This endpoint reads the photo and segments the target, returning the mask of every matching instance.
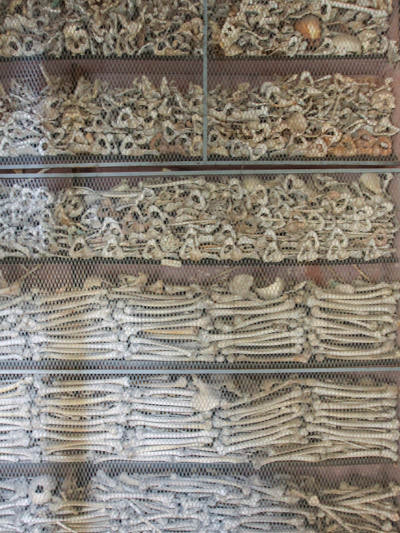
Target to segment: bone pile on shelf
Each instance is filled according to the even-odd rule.
[[[18,80],[13,80],[9,92],[0,85],[0,104],[2,111],[0,122],[0,157],[71,155],[90,154],[94,156],[150,156],[167,155],[191,158],[200,156],[202,147],[202,87],[192,83],[184,90],[179,89],[174,81],[164,78],[157,86],[145,76],[133,80],[127,87],[119,88],[104,80],[91,81],[82,76],[75,84],[60,77],[46,78],[48,84],[39,91]]]
[[[313,285],[307,303],[310,314],[308,339],[311,346],[311,351],[319,361],[326,359],[349,360],[357,361],[360,357],[364,360],[383,360],[389,353],[393,353],[397,344],[398,321],[396,317],[399,300],[396,294],[400,287],[397,283],[391,284],[381,282],[376,284],[361,283],[347,284],[335,284],[330,288],[323,288]]]
[[[0,22],[0,56],[13,58],[34,56],[44,54],[54,57],[60,57],[64,54],[98,56],[128,56],[139,55],[174,56],[197,55],[202,54],[203,36],[202,2],[185,0],[133,0],[105,0],[98,2],[91,0],[61,0],[48,4],[30,0],[20,0],[3,4]]]
[[[14,463],[19,461],[36,462],[40,461],[40,449],[37,444],[32,438],[33,421],[34,415],[33,402],[32,377],[27,377],[20,380],[5,380],[0,382],[0,462],[5,461],[5,462]]]
[[[390,120],[395,106],[393,91],[393,80],[369,77],[352,77],[336,74],[314,79],[308,71],[279,79],[262,83],[258,86],[248,83],[243,83],[233,87],[216,86],[209,91],[208,134],[208,153],[209,157],[245,160],[258,160],[272,157],[301,158],[349,158],[353,157],[386,158],[392,155],[392,137],[399,131]]]
[[[61,533],[59,522],[54,516],[51,506],[55,496],[56,484],[53,478],[49,476],[38,476],[40,477],[28,478],[27,477],[0,479],[0,507],[1,511],[0,522],[0,531],[5,532],[31,533],[35,532],[46,533]]]
[[[108,191],[97,191],[86,188],[70,188],[53,195],[45,188],[33,189],[17,185],[1,188],[1,224],[0,257],[16,257],[58,256],[87,259],[97,257],[118,259],[135,258],[160,261],[237,261],[248,259],[274,263],[293,259],[301,263],[325,259],[331,261],[353,259],[368,261],[392,257],[394,253],[394,240],[398,227],[394,205],[388,190],[392,174],[367,173],[351,181],[340,181],[328,175],[314,175],[307,178],[291,175],[281,176],[267,180],[251,176],[241,179],[224,177],[218,181],[195,178],[169,182],[143,182],[133,187],[124,182]]]
[[[400,357],[396,336],[398,316],[397,307],[400,297],[400,283],[375,283],[357,280],[350,285],[331,281],[324,289],[311,282],[285,283],[280,277],[267,286],[260,287],[249,274],[239,274],[226,281],[203,286],[196,284],[169,284],[160,279],[151,282],[145,273],[135,276],[122,275],[118,284],[114,286],[104,280],[89,277],[80,288],[67,288],[51,294],[34,288],[24,293],[18,283],[0,288],[0,359],[30,360],[99,361],[122,359],[139,362],[279,363],[286,362],[308,363],[313,356],[319,361],[329,359],[356,361],[383,361]]]
[[[367,0],[360,3],[353,0],[340,2],[333,0],[321,2],[283,0],[268,3],[261,0],[209,0],[212,33],[210,45],[215,54],[228,57],[247,56],[274,56],[279,55],[292,57],[301,56],[363,56],[392,54],[397,46],[396,42],[388,39],[387,35],[393,10],[393,0],[386,0],[379,2]]]
[[[349,531],[355,533],[367,531],[373,533],[397,531],[399,516],[395,498],[400,495],[400,486],[393,484],[385,485],[372,485],[363,480],[361,486],[344,482],[330,489],[323,488],[311,478],[288,478],[270,477],[268,482],[255,476],[251,478],[223,476],[219,474],[187,477],[169,474],[159,475],[143,475],[122,473],[114,478],[100,471],[91,481],[84,507],[74,507],[74,502],[64,501],[54,505],[63,524],[78,533],[107,533],[111,531],[134,531],[163,531],[167,530],[193,532],[206,531],[212,533],[249,533],[255,531],[275,533],[320,533]],[[117,507],[118,515],[114,512]]]
[[[2,513],[0,524],[2,531],[57,533],[72,531],[76,533],[108,533],[116,531],[140,532],[173,530],[194,533],[205,531],[212,533],[248,533],[252,531],[275,533],[318,533],[350,531],[356,533],[377,533],[397,531],[399,517],[395,498],[400,494],[400,487],[393,483],[372,485],[370,480],[361,478],[350,484],[345,480],[328,489],[312,478],[269,476],[268,481],[258,476],[247,477],[222,475],[218,473],[186,476],[173,474],[134,474],[125,472],[111,476],[100,470],[87,482],[79,487],[71,477],[60,484],[50,475],[29,478],[25,477],[12,477],[0,480],[0,502]]]
[[[390,384],[381,385],[366,379],[341,382],[330,380],[295,379],[283,381],[228,377],[176,377],[165,375],[153,375],[139,379],[124,377],[91,379],[25,378],[8,383],[2,388],[3,404],[0,431],[2,435],[0,460],[17,462],[29,460],[74,463],[90,462],[97,463],[112,460],[212,464],[232,464],[251,463],[258,469],[265,465],[278,462],[320,463],[333,460],[370,460],[392,462],[398,461],[399,422],[396,411],[398,402],[398,387]]]

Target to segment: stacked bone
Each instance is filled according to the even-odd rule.
[[[307,363],[313,355],[319,360],[332,359],[354,361],[367,361],[397,359],[400,355],[397,344],[397,305],[400,298],[399,283],[377,283],[356,281],[351,285],[331,282],[325,290],[312,283],[286,284],[279,278],[268,286],[257,286],[252,276],[243,274],[232,277],[229,281],[207,286],[167,284],[160,278],[152,284],[145,273],[134,276],[122,276],[119,285],[110,287],[106,281],[88,277],[82,288],[63,289],[51,294],[34,289],[23,294],[18,283],[0,289],[0,357],[4,359],[63,360],[99,361],[121,359],[144,362],[278,363],[284,362]]]
[[[1,531],[17,531],[21,533],[72,531],[76,533],[90,533],[167,531],[242,533],[253,531],[276,533],[324,533],[328,532],[377,533],[397,531],[399,517],[396,499],[400,492],[400,488],[394,483],[372,485],[364,479],[350,485],[345,481],[328,489],[312,478],[287,478],[271,477],[268,482],[258,477],[236,477],[194,474],[189,477],[175,474],[143,475],[122,473],[112,478],[100,469],[87,485],[78,486],[75,478],[66,479],[60,487],[49,475],[33,478],[11,478],[0,481],[0,504],[2,512],[0,523]]]
[[[231,88],[218,86],[209,91],[209,114],[208,154],[217,158],[233,158],[241,160],[256,160],[273,157],[308,158],[347,158],[364,156],[368,158],[384,158],[392,155],[392,138],[399,130],[391,122],[391,115],[396,105],[392,88],[393,80],[389,78],[384,80],[368,77],[352,78],[337,74],[314,79],[308,71],[273,81],[265,81],[261,86],[254,88],[247,82]]]
[[[130,411],[129,390],[130,383],[128,378],[120,378],[112,380],[101,380],[97,381],[81,380],[61,381],[54,379],[48,382],[38,378],[35,382],[36,397],[35,402],[37,414],[34,423],[33,436],[39,441],[45,460],[70,462],[109,459],[123,457],[123,444],[127,441],[124,429],[125,418]]]
[[[257,390],[249,395],[246,390],[232,405],[228,402],[222,404],[221,409],[215,413],[216,425],[221,428],[222,454],[243,453],[258,467],[275,462],[285,460],[316,463],[334,459],[350,459],[371,457],[395,461],[398,456],[399,421],[396,412],[398,393],[397,386],[380,386],[368,381],[364,382],[339,384],[335,382],[310,380],[296,380],[285,382],[263,381]]]
[[[328,55],[353,56],[392,53],[396,46],[395,41],[388,40],[387,34],[393,9],[392,0],[386,0],[379,2],[368,0],[362,2],[329,0],[322,2],[315,2],[283,0],[276,3],[266,3],[261,0],[212,0],[210,4],[210,23],[212,30],[212,44],[216,53],[226,56],[260,56],[279,55],[292,57],[306,55]]]
[[[111,298],[117,298],[117,308],[113,316],[128,338],[128,359],[145,360],[192,360],[193,355],[196,361],[224,362],[259,361],[266,359],[275,362],[292,360],[306,361],[308,356],[305,352],[305,332],[300,323],[305,311],[296,308],[296,297],[302,293],[300,287],[284,293],[284,284],[280,280],[268,287],[252,290],[253,276],[239,275],[233,278],[228,286],[211,287],[211,294],[198,286],[165,286],[160,279],[146,291],[144,286],[148,278],[143,275],[137,277],[134,285],[114,289]]]
[[[166,155],[193,158],[201,155],[202,137],[202,88],[191,83],[186,90],[181,90],[173,83],[163,78],[159,86],[155,86],[147,77],[136,78],[127,87],[117,88],[105,81],[99,80],[92,82],[82,77],[76,84],[68,84],[64,78],[50,78],[46,76],[47,84],[39,93],[29,88],[26,83],[14,80],[9,94],[1,86],[0,103],[2,113],[0,124],[0,157],[72,155],[89,154],[96,156],[153,156]]]
[[[123,460],[198,463],[253,463],[257,468],[273,462],[290,461],[317,463],[333,460],[368,459],[396,461],[398,456],[399,421],[396,414],[398,391],[395,385],[379,385],[369,380],[343,383],[311,380],[270,381],[252,380],[248,382],[219,378],[206,380],[195,377],[189,378],[162,375],[149,377],[138,382],[123,378],[88,380],[37,380],[34,387],[35,395],[34,404],[37,415],[32,422],[33,438],[38,439],[44,459],[69,462]]]
[[[97,191],[86,188],[73,188],[60,191],[54,199],[43,187],[34,193],[30,188],[11,187],[2,189],[3,208],[1,215],[0,257],[17,256],[23,257],[48,256],[65,256],[73,259],[99,257],[121,259],[133,257],[149,260],[179,261],[220,260],[236,261],[247,259],[275,262],[290,260],[305,262],[327,259],[331,261],[351,259],[375,260],[393,255],[395,234],[398,228],[394,205],[387,188],[393,176],[365,173],[358,180],[342,181],[326,175],[312,175],[306,179],[291,175],[268,179],[249,176],[242,179],[224,177],[217,181],[194,178],[181,181],[147,183],[131,186],[124,182],[111,190]],[[43,206],[37,199],[48,198]],[[37,208],[33,219],[30,211]]]
[[[59,531],[54,528],[57,521],[52,514],[51,507],[51,503],[54,499],[56,485],[51,477],[47,476],[42,476],[31,479],[23,478],[13,478],[0,480],[0,507],[1,511],[0,524],[0,531],[5,532],[32,533],[34,532],[49,533]]]
[[[88,279],[82,289],[65,290],[58,293],[45,294],[34,291],[26,296],[26,303],[24,315],[25,337],[27,339],[29,356],[36,360],[46,359],[79,360],[95,360],[118,359],[126,356],[127,344],[120,339],[117,329],[118,323],[111,319],[113,309],[109,299],[110,295],[106,289]]]
[[[165,376],[158,376],[134,386],[127,378],[89,381],[54,381],[49,385],[37,382],[38,397],[37,401],[39,416],[34,434],[40,440],[44,456],[48,459],[60,461],[100,461],[118,459],[203,462],[216,461],[216,452],[211,448],[219,432],[211,427],[213,399],[204,397],[204,388],[201,381],[197,386],[191,381],[181,379],[174,381]]]
[[[33,427],[32,382],[32,378],[27,377],[20,380],[14,381],[4,381],[0,383],[0,461],[12,462],[23,461],[28,461],[36,462],[40,460],[40,451],[31,432]]]
[[[382,360],[386,357],[391,358],[397,347],[397,325],[396,316],[400,285],[396,283],[389,284],[383,282],[373,285],[365,283],[343,284],[330,284],[334,286],[326,289],[313,285],[307,304],[311,312],[311,316],[309,328],[309,341],[318,360],[331,359],[356,360],[360,357],[364,360]]]
[[[122,473],[114,478],[99,470],[88,486],[86,503],[62,501],[55,505],[55,509],[63,525],[78,533],[104,533],[112,531],[133,531],[138,532],[174,530],[195,533],[200,531],[230,533],[249,533],[255,531],[275,533],[316,533],[337,532],[364,533],[396,532],[399,520],[397,497],[400,493],[400,487],[392,483],[385,485],[379,484],[371,485],[360,479],[359,485],[344,483],[327,489],[311,478],[281,479],[273,476],[268,482],[256,476],[252,478],[202,475],[193,475],[186,477],[174,474],[154,475],[143,475]]]
[[[73,55],[116,56],[153,54],[157,56],[177,56],[198,55],[202,53],[203,30],[202,11],[202,1],[176,0],[133,0],[109,0],[98,2],[91,0],[57,0],[49,5],[42,5],[38,0],[18,0],[2,6],[3,10],[0,28],[0,56],[11,57],[33,56],[43,54],[59,57],[66,52]]]

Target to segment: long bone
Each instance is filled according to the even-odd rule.
[[[332,309],[338,311],[357,312],[361,315],[370,312],[387,313],[391,314],[395,313],[396,309],[396,305],[390,305],[388,300],[379,300],[370,304],[356,304],[352,302],[349,310],[349,305],[344,303],[328,301],[321,301],[313,297],[310,297],[307,302],[307,305],[311,308],[316,307],[326,309]]]

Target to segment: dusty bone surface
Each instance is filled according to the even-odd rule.
[[[197,533],[204,531],[230,533],[248,533],[252,531],[304,533],[347,532],[359,533],[367,531],[374,533],[397,531],[399,518],[397,501],[399,486],[394,483],[373,483],[368,479],[358,478],[349,482],[345,479],[334,484],[302,476],[252,476],[224,475],[210,470],[207,474],[148,473],[138,474],[124,472],[110,476],[100,469],[83,483],[70,474],[62,480],[56,476],[22,477],[8,477],[0,480],[1,530],[28,533],[38,530],[44,533],[70,531],[77,533],[108,533],[112,531],[159,532],[168,529]]]
[[[25,290],[19,281],[9,286],[4,279],[0,284],[0,359],[21,360],[100,361],[122,359],[134,362],[171,362],[254,363],[265,364],[285,362],[306,363],[316,360],[381,361],[397,359],[400,355],[396,337],[400,288],[397,282],[372,283],[361,280],[348,284],[332,281],[322,288],[310,281],[297,284],[283,281],[280,277],[264,287],[249,274],[241,274],[207,284],[171,284],[161,279],[152,280],[144,272],[133,276],[121,275],[119,282],[114,284],[97,278],[87,278],[80,287],[66,287],[52,293],[33,288]]]
[[[57,528],[59,522],[52,509],[52,505],[56,500],[58,491],[56,481],[52,476],[44,475],[35,477],[9,477],[0,479],[0,530],[5,532],[8,531],[17,531],[21,533],[27,533],[39,531],[43,533],[50,533],[62,530]]]
[[[393,11],[393,0],[385,0],[378,2],[370,0],[361,3],[353,0],[339,2],[331,0],[315,1],[300,0],[295,2],[288,0],[272,3],[266,3],[261,0],[234,0],[227,2],[220,0],[209,0],[209,14],[211,31],[210,48],[215,55],[224,57],[269,56],[275,57],[280,55],[292,57],[303,56],[364,56],[394,54],[396,43],[387,36]]]
[[[395,206],[388,190],[393,174],[366,173],[348,183],[328,175],[311,175],[307,177],[284,175],[269,179],[252,176],[240,178],[222,177],[219,181],[196,177],[165,182],[147,180],[133,186],[123,181],[113,189],[98,191],[82,187],[65,189],[50,194],[45,187],[35,192],[27,187],[12,186],[1,188],[3,230],[0,234],[0,257],[48,257],[57,256],[88,259],[98,257],[119,259],[132,258],[160,261],[238,261],[246,259],[272,263],[294,260],[300,263],[322,260],[331,261],[353,259],[369,261],[393,256],[395,235],[398,229]],[[43,207],[32,214],[26,207],[27,203]],[[34,229],[28,226],[37,221]]]
[[[37,442],[32,435],[34,411],[33,405],[34,397],[34,393],[32,389],[32,377],[28,376],[18,380],[5,380],[0,382],[0,462],[14,463],[19,461],[34,462],[39,462],[41,458],[40,449]]]
[[[209,464],[232,464],[251,463],[258,469],[268,464],[285,461],[316,464],[334,460],[368,460],[394,462],[398,461],[399,421],[397,416],[398,390],[396,385],[375,383],[371,378],[337,381],[308,379],[274,380],[239,377],[216,377],[210,378],[158,375],[135,380],[127,377],[116,377],[105,379],[62,379],[55,377],[29,379],[17,400],[10,400],[12,407],[4,400],[0,430],[4,435],[4,443],[0,441],[0,458],[5,461],[94,462],[125,460],[140,462],[171,462]],[[10,424],[18,425],[18,429],[10,436]],[[13,391],[21,382],[10,384]]]
[[[150,2],[143,0],[108,0],[100,2],[92,0],[60,0],[50,4],[35,0],[18,0],[7,3],[3,8],[0,20],[0,56],[11,58],[44,55],[57,58],[69,53],[74,56],[95,56],[99,57],[148,55],[157,56],[198,56],[202,54],[203,38],[202,2],[198,0],[171,1],[161,0],[154,0]]]
[[[328,486],[309,477],[269,476],[268,481],[258,476],[246,477],[222,475],[218,473],[205,475],[155,474],[129,474],[124,472],[111,477],[100,469],[91,480],[86,492],[85,506],[80,505],[78,498],[54,500],[53,508],[61,523],[79,533],[119,531],[135,526],[135,531],[163,531],[165,528],[196,533],[201,531],[247,533],[251,531],[318,533],[346,531],[356,533],[368,531],[374,533],[397,531],[399,518],[397,500],[400,490],[395,483],[372,483],[361,478],[349,483],[345,481]]]
[[[171,157],[195,158],[201,156],[202,144],[202,87],[191,82],[186,89],[179,89],[175,82],[164,77],[160,83],[155,84],[145,76],[133,79],[126,87],[114,87],[110,81],[98,79],[93,81],[81,76],[77,82],[57,77],[52,77],[44,73],[46,83],[43,89],[38,90],[17,79],[13,80],[8,93],[2,86],[0,92],[0,103],[4,111],[0,124],[2,139],[0,143],[0,157],[31,156],[82,155],[103,156],[127,156],[134,157],[167,155]]]
[[[318,78],[305,71],[299,74],[264,81],[255,86],[248,83],[242,83],[232,87],[226,87],[220,84],[210,89],[208,100],[209,105],[208,120],[208,156],[219,159],[258,160],[274,157],[318,159],[331,158],[346,159],[354,157],[363,157],[375,159],[390,157],[392,153],[392,138],[400,131],[392,122],[391,116],[395,106],[392,78],[381,79],[362,76],[356,77],[345,76],[339,73]]]

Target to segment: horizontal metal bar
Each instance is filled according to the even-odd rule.
[[[241,160],[217,161],[203,160],[202,159],[190,161],[121,161],[105,162],[99,161],[89,162],[30,163],[0,164],[0,169],[7,170],[12,170],[38,168],[83,168],[104,167],[153,166],[175,166],[196,167],[200,165],[209,167],[220,166],[258,166],[285,167],[289,172],[291,166],[296,166],[315,167],[325,171],[330,164],[333,167],[341,167],[345,165],[351,167],[359,167],[367,165],[371,168],[375,168],[378,165],[382,165],[382,161],[370,160],[353,161],[349,160],[323,160],[319,161],[311,160],[269,160],[257,161]],[[391,160],[387,162],[387,167],[400,167],[400,161],[395,160]]]
[[[400,363],[399,366],[383,367],[347,367],[325,368],[324,367],[304,369],[291,368],[279,369],[244,369],[240,370],[230,369],[161,369],[141,369],[138,373],[138,369],[57,369],[53,370],[37,369],[0,369],[0,375],[52,375],[85,376],[133,375],[136,376],[140,373],[140,375],[282,375],[289,375],[342,374],[367,373],[387,373],[400,372]]]
[[[362,259],[332,260],[322,259],[311,262],[299,262],[294,259],[289,259],[279,262],[265,262],[261,260],[253,259],[245,259],[238,261],[228,260],[204,259],[196,262],[188,260],[176,261],[169,266],[177,268],[188,266],[220,266],[239,267],[243,266],[264,267],[264,268],[273,267],[318,266],[363,265],[398,263],[398,258],[393,256],[391,257],[382,257],[368,261]],[[100,256],[86,259],[84,258],[77,258],[54,256],[49,255],[37,258],[13,257],[12,256],[0,259],[0,265],[36,265],[59,264],[84,265],[105,264],[126,265],[163,265],[162,260],[149,259],[145,259],[137,257],[129,257],[122,259],[109,258]]]
[[[0,180],[11,179],[41,179],[86,178],[99,179],[110,177],[156,177],[179,176],[222,176],[227,175],[231,176],[250,175],[278,175],[283,173],[292,174],[320,174],[322,169],[269,169],[265,170],[257,169],[232,169],[222,170],[218,169],[212,170],[208,169],[202,170],[184,170],[136,171],[106,172],[98,171],[94,172],[64,173],[32,173],[10,174],[0,173]],[[375,167],[372,169],[368,167],[352,168],[345,168],[325,169],[324,173],[335,174],[343,173],[350,174],[360,174],[366,172],[387,173],[391,173],[395,174],[400,173],[400,166],[395,168]]]

